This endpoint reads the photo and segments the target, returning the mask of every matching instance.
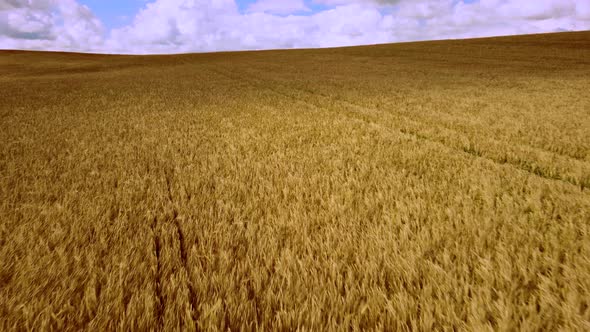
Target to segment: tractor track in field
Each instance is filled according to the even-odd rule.
[[[410,128],[386,127],[399,133],[420,140],[440,145],[455,152],[464,153],[476,158],[481,158],[498,165],[506,165],[534,176],[548,180],[561,182],[578,188],[581,192],[586,194],[590,193],[590,176],[577,180],[558,173],[551,174],[534,163],[528,163],[523,159],[510,160],[506,158],[495,158],[484,151],[471,146],[454,146],[446,144],[444,140],[430,137]],[[262,81],[242,71],[237,76],[235,68],[229,74],[227,70],[217,68],[208,70],[218,75],[226,77],[235,81],[245,82],[253,87],[267,91],[296,101],[316,110],[323,109],[322,105],[295,96],[280,90],[285,88],[280,82],[272,82],[272,87]],[[338,104],[347,110],[350,117],[380,127],[384,127],[373,119],[359,117],[359,113],[374,118],[376,113],[394,121],[392,114],[379,109],[365,107],[346,100],[335,100],[320,94],[316,94],[297,88],[288,88],[298,93],[322,99],[327,103]],[[413,119],[406,115],[396,114],[396,116],[411,125],[424,125],[423,122]],[[556,155],[572,160],[569,156],[525,145],[533,151],[538,150],[544,153]],[[457,136],[465,134],[443,126],[444,130]],[[498,145],[499,141],[491,139],[492,143]],[[584,165],[588,165],[578,160],[574,160]]]
[[[162,272],[160,255],[161,253],[161,237],[159,224],[157,216],[154,216],[150,227],[152,232],[154,244],[154,252],[156,260],[155,282],[154,289],[155,294],[154,295],[157,301],[154,315],[157,323],[157,330],[162,331],[164,323],[165,301],[162,291]]]
[[[191,307],[191,315],[195,324],[198,322],[199,312],[197,293],[190,277],[190,271],[188,259],[187,246],[182,228],[181,221],[178,215],[178,210],[174,205],[174,198],[172,192],[172,184],[173,172],[166,172],[165,176],[166,182],[167,196],[169,203],[172,207],[173,216],[172,217],[172,223],[175,227],[177,238],[179,242],[179,254],[181,265],[181,267],[187,278],[187,286],[189,293],[189,303]]]

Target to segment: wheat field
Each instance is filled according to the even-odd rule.
[[[0,51],[0,330],[121,331],[362,330],[407,331],[456,330],[487,331],[590,330],[590,31],[467,40],[426,42],[329,49],[142,56],[104,55],[14,51]]]

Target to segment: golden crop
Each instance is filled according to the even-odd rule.
[[[590,32],[467,40],[396,44],[352,48],[149,56],[119,56],[0,51],[0,330],[301,330],[312,331],[329,330],[590,330]]]

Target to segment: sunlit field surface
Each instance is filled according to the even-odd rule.
[[[434,329],[505,330],[590,330],[590,32],[453,41],[445,41],[331,49],[147,56],[126,56],[0,51],[0,330],[220,330],[430,330]]]

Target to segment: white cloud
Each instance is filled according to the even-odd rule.
[[[103,28],[101,23],[86,6],[82,6],[73,0],[0,0],[0,48],[52,50],[88,51],[100,49],[103,41]]]
[[[318,47],[377,43],[391,41],[388,37],[387,22],[392,19],[382,14],[374,6],[352,5],[341,6],[312,15],[306,16],[291,15],[284,17],[262,12],[249,12],[242,15],[233,1],[186,1],[182,0],[164,1],[160,0],[149,5],[139,13],[132,24],[121,29],[113,30],[108,45],[114,52],[164,53],[173,51],[182,52],[273,48]]]
[[[400,9],[398,13],[399,16],[407,18],[422,19],[430,19],[434,18],[448,15],[452,12],[453,6],[453,0],[441,0],[439,1],[426,1],[404,2],[400,4]]]
[[[577,3],[576,4],[576,18],[579,20],[583,20],[590,21],[590,1],[581,1]]]
[[[299,12],[309,12],[310,10],[303,0],[259,0],[253,3],[248,7],[247,12],[262,12],[281,15],[291,14]]]
[[[342,46],[415,40],[470,37],[590,29],[590,1],[562,0],[540,0],[530,1],[508,0],[482,0],[472,3],[455,0],[323,0],[259,0],[248,7],[245,13],[240,12],[234,0],[157,0],[147,4],[125,27],[112,30],[106,38],[102,25],[86,7],[73,0],[0,0],[0,48],[53,49],[123,53],[169,53],[253,49]],[[314,13],[299,14],[309,10],[312,3],[325,5],[328,9]]]
[[[318,4],[329,6],[334,6],[352,4],[370,4],[384,6],[393,5],[399,3],[404,0],[312,0],[313,3]]]

